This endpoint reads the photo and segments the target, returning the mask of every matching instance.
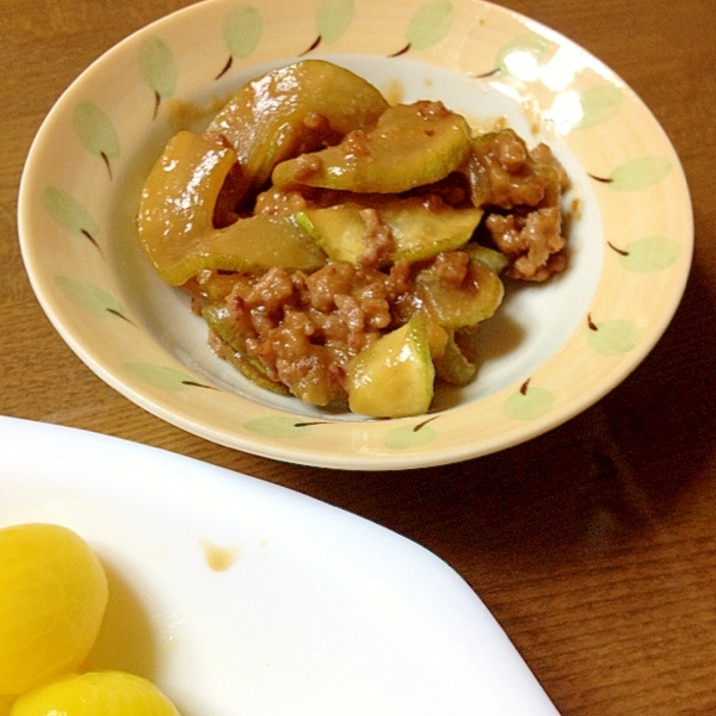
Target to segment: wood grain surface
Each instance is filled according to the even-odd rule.
[[[669,135],[683,163],[692,192],[696,239],[693,269],[684,299],[666,334],[642,365],[605,399],[565,425],[527,444],[459,465],[417,471],[373,474],[290,466],[217,446],[170,426],[134,405],[97,379],[60,339],[38,306],[21,263],[16,226],[17,189],[26,153],[40,122],[62,91],[90,62],[130,32],[188,3],[177,0],[4,0],[0,20],[2,110],[0,120],[0,413],[87,429],[157,446],[296,489],[385,525],[431,549],[461,573],[495,615],[562,713],[568,716],[640,716],[716,714],[716,445],[714,411],[716,359],[716,42],[716,4],[711,0],[656,2],[652,0],[511,0],[504,4],[562,32],[602,59],[642,97]]]

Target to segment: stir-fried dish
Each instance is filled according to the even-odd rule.
[[[503,299],[505,280],[544,281],[567,267],[561,201],[567,174],[544,143],[530,149],[512,129],[475,133],[463,117],[435,101],[390,105],[377,88],[345,68],[324,61],[306,60],[268,73],[242,86],[201,135],[182,130],[170,140],[145,181],[137,221],[140,241],[159,276],[191,294],[193,310],[206,320],[213,350],[257,384],[319,406],[346,404],[352,412],[381,418],[427,413],[440,381],[464,387],[478,372],[479,324],[495,314]]]

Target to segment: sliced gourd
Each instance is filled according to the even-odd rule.
[[[180,285],[203,270],[260,271],[275,266],[312,271],[325,264],[325,256],[308,234],[291,217],[255,216],[240,220],[223,229],[213,229],[212,219],[217,197],[227,173],[236,160],[234,151],[204,137],[182,131],[170,141],[151,171],[144,185],[137,221],[140,242],[155,269],[164,280],[173,285]]]
[[[213,229],[213,213],[219,193],[229,171],[236,162],[236,153],[221,143],[183,130],[169,140],[162,153],[153,166],[143,185],[137,219],[138,234],[144,249],[157,270],[162,275],[165,263],[175,263],[175,258],[199,238]]]
[[[478,365],[473,356],[469,355],[459,340],[459,336],[454,331],[449,333],[444,352],[439,357],[434,357],[434,361],[437,377],[445,382],[462,387],[468,385],[474,378],[478,370]],[[460,330],[468,330],[474,328],[473,326]]]
[[[242,219],[225,228],[213,231],[196,241],[170,265],[165,269],[165,280],[174,285],[180,285],[204,269],[258,273],[262,273],[273,267],[278,267],[312,272],[323,266],[327,260],[325,255],[306,232],[300,228],[292,217],[281,217],[258,215]]]
[[[376,218],[380,225],[388,229],[392,238],[393,248],[385,257],[383,264],[403,260],[412,263],[432,258],[442,251],[457,249],[470,240],[482,216],[482,211],[474,208],[460,209],[444,206],[437,209],[427,205],[419,197],[379,202],[372,208],[353,203],[317,209],[310,209],[296,214],[296,220],[316,241],[329,258],[336,261],[345,261],[357,266],[369,248],[371,226]],[[366,211],[375,211],[375,219],[368,219]]]
[[[273,183],[278,186],[300,185],[365,193],[399,193],[439,181],[461,166],[470,153],[470,129],[463,117],[448,110],[440,102],[420,101],[413,104],[392,106],[383,113],[372,131],[351,133],[338,145],[282,162],[273,170]]]
[[[262,273],[273,267],[278,267],[313,272],[326,263],[325,255],[307,233],[291,217],[257,216],[239,220],[226,228],[212,231],[194,240],[180,250],[163,252],[160,256],[151,256],[156,269],[168,284],[179,286],[203,270],[217,270],[253,273]]]
[[[507,256],[499,251],[482,245],[476,242],[470,242],[462,248],[469,256],[471,260],[479,261],[487,266],[499,275],[507,266],[509,261]]]
[[[202,309],[202,315],[211,330],[227,345],[235,351],[241,353],[245,353],[245,339],[244,330],[248,327],[242,325],[237,318],[229,309],[225,302],[220,303],[210,304]]]
[[[327,255],[332,261],[343,261],[358,266],[361,257],[365,254],[368,248],[365,239],[367,226],[362,215],[363,207],[353,204],[342,204],[325,208],[304,210],[295,214],[296,222],[315,240],[317,244]]]
[[[275,164],[303,152],[308,152],[339,141],[351,130],[372,127],[388,105],[381,93],[367,81],[345,68],[322,60],[306,60],[275,70],[245,84],[211,122],[207,132],[223,135],[235,149],[243,172],[243,187],[237,188],[237,198],[249,191],[261,187],[269,177]]]
[[[282,395],[290,395],[288,388],[281,383],[273,380],[268,375],[264,366],[259,359],[251,356],[247,351],[245,345],[245,336],[240,323],[224,303],[207,305],[202,311],[202,315],[211,330],[221,341],[224,347],[222,356],[247,379],[261,387]]]
[[[447,329],[455,329],[476,324],[492,316],[501,304],[504,294],[504,286],[498,274],[491,268],[479,260],[469,260],[466,276],[461,285],[442,279],[434,265],[422,270],[416,276],[418,295],[431,307],[440,325]]]
[[[425,322],[416,316],[399,328],[383,336],[352,359],[348,367],[348,389],[349,407],[352,412],[375,417],[393,418],[423,414],[429,409],[433,396],[435,371],[429,348]]]

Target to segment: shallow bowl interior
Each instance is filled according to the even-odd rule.
[[[80,358],[106,382],[147,410],[199,436],[245,451],[285,461],[350,469],[400,469],[452,462],[484,454],[527,440],[569,419],[611,390],[641,361],[663,333],[681,298],[691,260],[693,230],[688,192],[679,161],[662,129],[640,99],[599,60],[563,37],[529,19],[477,0],[386,3],[299,0],[288,6],[276,0],[240,6],[229,0],[208,0],[164,18],[130,36],[91,65],[63,94],[41,127],[29,154],[20,190],[19,224],[22,253],[35,293],[54,326]],[[199,125],[247,79],[302,57],[321,57],[345,65],[375,83],[392,101],[439,99],[481,129],[505,120],[532,144],[546,141],[564,164],[572,181],[564,203],[569,222],[570,264],[568,272],[545,285],[510,287],[500,314],[485,325],[483,363],[477,379],[465,389],[441,389],[428,416],[397,420],[375,420],[314,408],[255,387],[209,350],[203,321],[190,313],[187,296],[163,283],[148,266],[136,239],[134,223],[141,183],[165,143],[179,126]]]

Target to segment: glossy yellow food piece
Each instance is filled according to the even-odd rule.
[[[9,714],[15,698],[14,696],[0,696],[0,716],[8,716]]]
[[[508,258],[500,252],[475,242],[470,242],[462,248],[467,253],[471,260],[479,261],[486,266],[499,275],[507,266],[509,262]]]
[[[467,350],[470,346],[466,345],[467,341],[460,341],[461,333],[450,332],[443,352],[438,356],[433,356],[437,377],[448,383],[462,387],[468,385],[476,376],[478,369],[478,365],[473,351]],[[473,332],[477,326],[471,326],[462,330]]]
[[[308,272],[316,270],[326,263],[325,255],[310,237],[291,216],[284,217],[257,215],[244,219],[240,219],[230,226],[213,231],[195,242],[180,256],[175,256],[175,263],[165,265],[165,279],[174,285],[180,285],[204,269],[247,272],[261,274],[273,267],[301,270]]]
[[[393,250],[385,257],[384,265],[400,260],[411,263],[431,258],[442,252],[462,247],[472,236],[483,214],[482,210],[473,208],[458,209],[447,206],[436,209],[427,205],[420,197],[376,202],[372,209],[353,203],[299,212],[296,216],[297,221],[316,241],[330,259],[358,265],[368,248],[366,241],[372,219],[367,217],[366,211],[374,211],[381,225],[389,230],[394,246]]]
[[[427,411],[433,398],[435,371],[429,347],[426,325],[420,316],[415,316],[399,328],[381,337],[372,345],[353,358],[348,367],[349,391],[349,407],[352,412],[376,417],[393,418],[423,414]]]
[[[101,564],[86,542],[70,530],[60,526],[39,523],[11,526],[0,530],[0,694],[19,694],[46,679],[78,669],[97,639],[108,598],[107,578]]]
[[[200,240],[213,230],[213,215],[218,196],[229,171],[236,162],[235,151],[214,140],[210,140],[187,131],[182,131],[170,139],[161,155],[155,163],[143,186],[137,221],[139,238],[150,260],[161,276],[170,283],[177,283],[172,270],[190,249],[195,248]]]
[[[214,206],[227,174],[236,161],[235,152],[221,143],[187,132],[180,132],[170,141],[150,172],[143,188],[137,223],[140,241],[154,268],[165,281],[172,285],[181,285],[203,270],[264,271],[274,265],[311,271],[325,264],[325,257],[312,240],[291,217],[257,216],[239,220],[225,228],[215,229],[213,225]]]
[[[290,186],[299,185],[364,193],[400,193],[439,181],[460,167],[469,155],[471,146],[470,129],[465,119],[436,102],[421,101],[413,104],[391,106],[381,116],[374,129],[362,134],[350,133],[342,143],[305,156],[290,159],[277,165],[272,175],[273,183],[278,186]]]
[[[143,186],[138,216],[138,226],[140,238],[155,264],[161,265],[165,254],[174,254],[197,238],[203,236],[213,228],[213,213],[219,193],[229,171],[236,162],[236,155],[234,151],[215,139],[209,139],[184,130],[169,140],[164,150],[152,168]]]
[[[11,716],[179,716],[179,712],[169,699],[151,682],[138,676],[118,671],[108,671],[66,676],[42,685],[19,697],[11,712]]]
[[[473,325],[493,316],[501,304],[504,296],[504,285],[497,272],[480,260],[470,260],[467,269],[467,275],[461,285],[456,285],[441,279],[435,265],[419,272],[416,277],[419,296],[432,310],[439,324],[446,329],[455,329]]]
[[[371,127],[389,105],[378,90],[365,80],[343,67],[320,60],[306,60],[275,70],[242,86],[235,96],[215,118],[208,128],[209,132],[222,134],[234,148],[242,168],[243,187],[236,187],[239,199],[248,191],[258,189],[267,181],[275,164],[303,152],[313,151],[327,144],[336,143],[350,130]]]

